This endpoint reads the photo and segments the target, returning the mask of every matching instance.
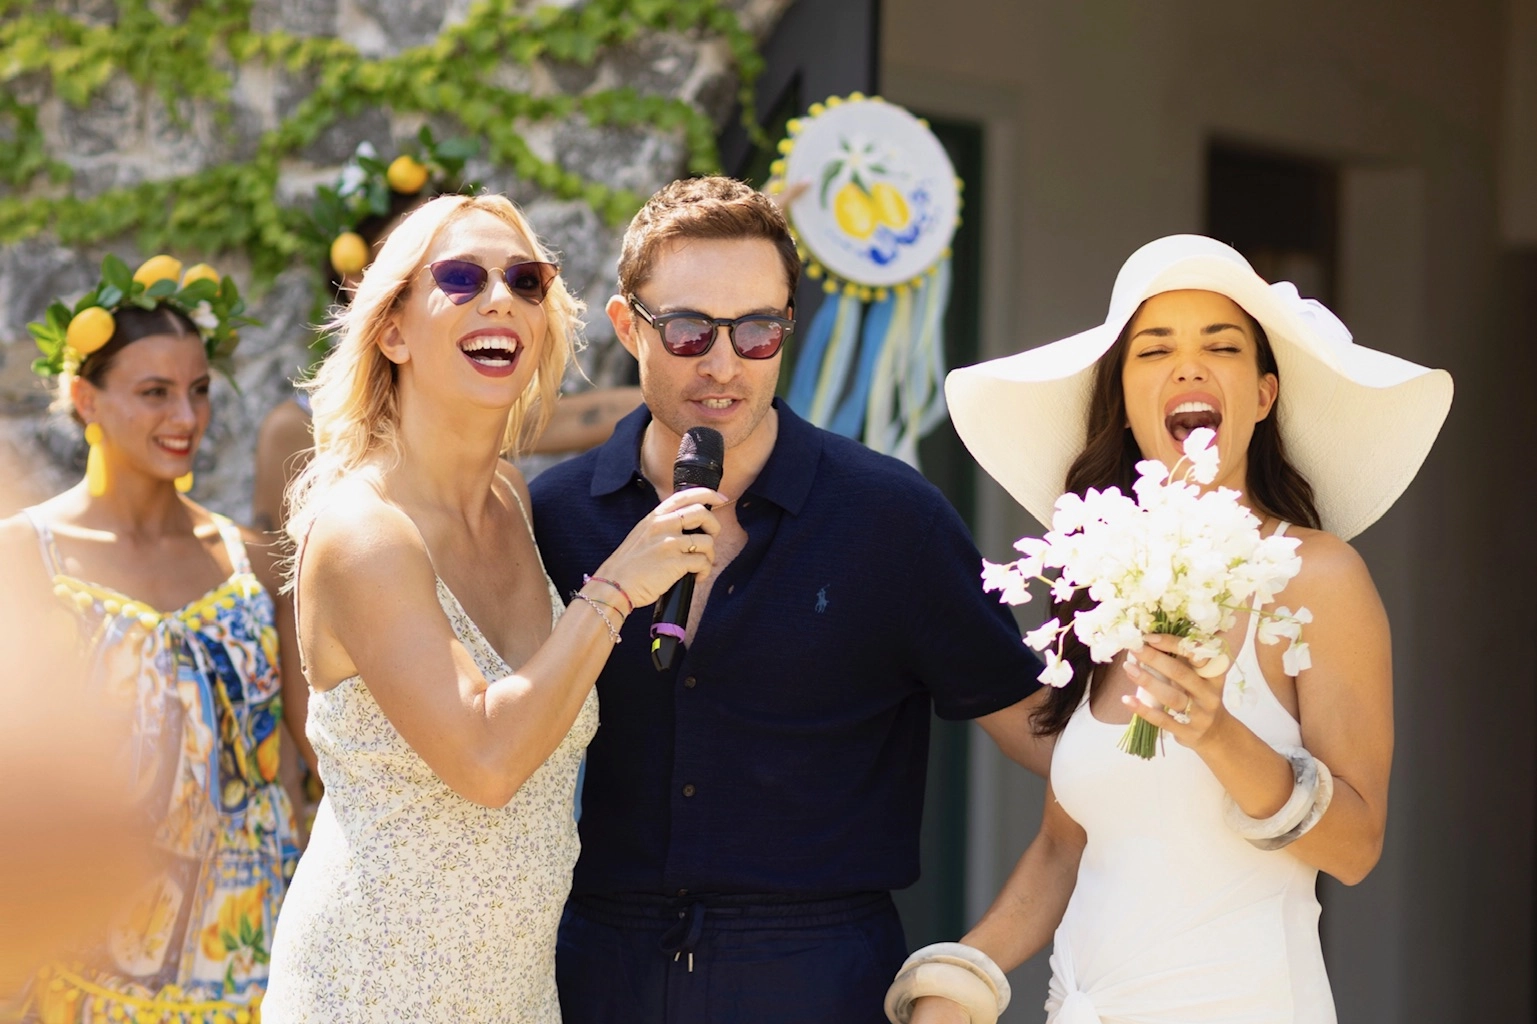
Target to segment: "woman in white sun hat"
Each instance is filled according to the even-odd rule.
[[[1203,1021],[1330,1022],[1336,1019],[1318,937],[1317,871],[1354,885],[1373,868],[1382,850],[1393,736],[1389,630],[1382,605],[1363,561],[1345,541],[1375,521],[1407,487],[1429,450],[1451,404],[1450,376],[1358,345],[1333,314],[1286,283],[1266,284],[1232,248],[1202,236],[1178,235],[1153,241],[1130,256],[1118,276],[1105,323],[1066,340],[950,373],[946,390],[955,427],[979,463],[1039,520],[1048,524],[1058,495],[1114,485],[1129,493],[1140,458],[1176,463],[1183,438],[1196,427],[1214,427],[1221,462],[1217,485],[1239,490],[1267,534],[1287,530],[1301,541],[1302,570],[1282,595],[1289,607],[1308,607],[1311,664],[1292,677],[1283,670],[1281,646],[1255,646],[1255,616],[1243,616],[1226,642],[1237,653],[1231,670],[1206,680],[1168,638],[1152,638],[1135,657],[1096,667],[1069,631],[1072,683],[1036,697],[1035,730],[1055,744],[1042,828],[990,910],[964,940],[919,950],[898,977],[886,1002],[891,1020],[928,1024],[995,1019],[1009,998],[1003,974],[1054,940],[1047,1018],[1051,1024],[1190,1024]],[[1117,738],[1135,711],[1174,738],[1162,755],[1143,761],[1117,750]],[[1141,685],[1160,705],[1146,708],[1133,695]],[[1052,609],[1064,622],[1088,601]]]

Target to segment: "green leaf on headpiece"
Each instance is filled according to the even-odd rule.
[[[145,295],[152,300],[157,300],[166,298],[176,293],[178,285],[174,279],[164,278],[155,282],[146,289]]]
[[[123,293],[121,289],[109,283],[102,286],[96,297],[99,304],[104,307],[111,308],[116,306],[123,300]]]
[[[177,296],[178,301],[193,306],[202,301],[210,301],[218,294],[219,286],[215,281],[207,278],[201,278],[183,286]]]
[[[61,337],[67,332],[68,324],[72,318],[71,311],[62,302],[54,301],[48,308],[45,315],[48,326],[59,333]]]
[[[109,254],[103,259],[102,268],[102,279],[108,284],[117,288],[120,292],[125,294],[129,292],[133,281],[132,271],[120,258],[113,254]]]

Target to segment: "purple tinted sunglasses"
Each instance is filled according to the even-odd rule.
[[[428,268],[439,290],[454,304],[461,305],[478,297],[485,288],[493,271],[473,262],[449,259],[431,263]],[[559,273],[558,265],[545,262],[523,262],[510,265],[498,271],[512,293],[533,304],[541,304]]]

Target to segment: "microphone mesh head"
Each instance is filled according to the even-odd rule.
[[[708,427],[689,428],[681,439],[674,470],[674,490],[697,486],[718,488],[723,472],[724,440],[720,432]]]

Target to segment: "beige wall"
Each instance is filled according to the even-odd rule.
[[[881,83],[885,95],[923,111],[977,120],[987,126],[987,180],[971,213],[985,222],[984,353],[1001,355],[1063,336],[1101,320],[1116,270],[1132,249],[1158,234],[1202,229],[1205,149],[1215,136],[1337,162],[1341,169],[1340,311],[1360,342],[1452,370],[1459,394],[1440,442],[1405,499],[1359,540],[1393,619],[1398,742],[1386,854],[1374,874],[1354,890],[1325,882],[1324,940],[1343,1024],[1396,1020],[1531,1019],[1534,719],[1537,670],[1527,592],[1536,562],[1523,502],[1537,450],[1531,399],[1537,259],[1502,242],[1499,198],[1537,190],[1511,152],[1511,53],[1530,71],[1537,56],[1510,42],[1510,25],[1531,0],[1321,0],[1267,5],[1209,0],[951,0],[943,4],[883,0]],[[978,912],[1036,829],[1041,783],[999,763],[990,743],[974,744],[969,900]],[[984,486],[979,542],[995,558],[1032,525],[989,480]],[[1045,977],[1043,958],[1020,972],[1018,1021],[1036,1020]]]

